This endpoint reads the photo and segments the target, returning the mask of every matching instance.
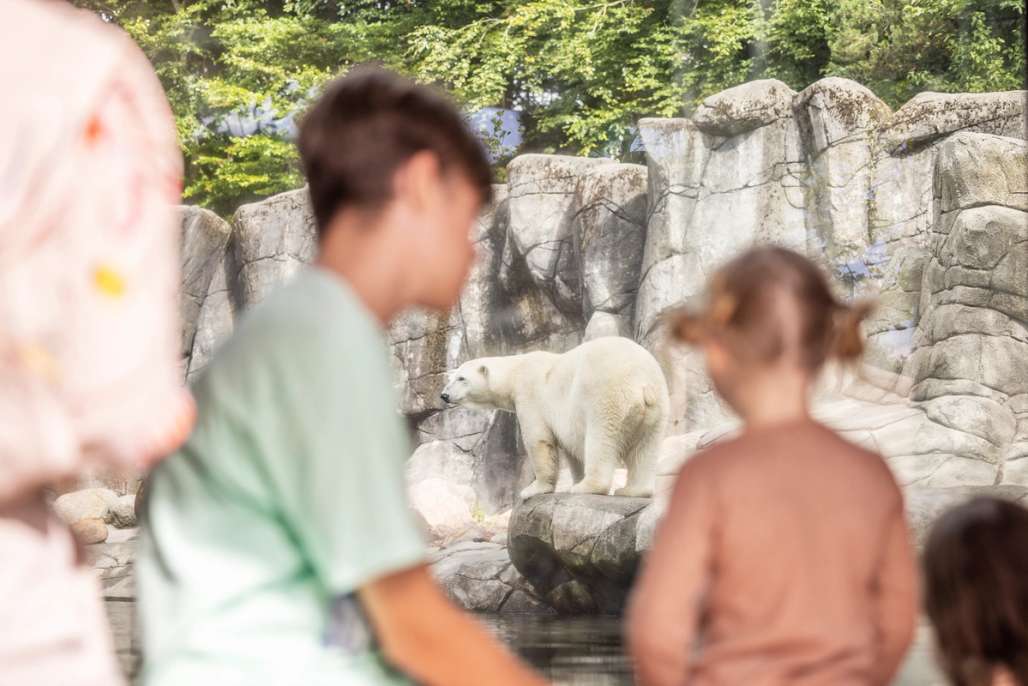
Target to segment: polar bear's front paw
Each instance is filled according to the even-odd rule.
[[[622,497],[632,497],[647,498],[653,495],[653,488],[632,487],[626,486],[626,487],[615,490],[614,495]]]
[[[571,487],[570,492],[576,494],[593,494],[608,495],[610,488],[609,484],[605,486],[599,484],[593,483],[587,480],[583,480]]]
[[[526,500],[536,495],[554,492],[556,484],[544,483],[537,480],[521,491],[520,496],[522,500]]]

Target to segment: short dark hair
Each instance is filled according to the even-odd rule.
[[[428,150],[436,154],[443,169],[457,168],[478,188],[484,204],[491,200],[491,170],[484,146],[470,129],[461,113],[448,96],[433,87],[417,84],[380,66],[362,65],[329,83],[323,93],[305,115],[300,126],[298,145],[319,235],[323,236],[334,214],[344,206],[375,208],[385,204],[391,197],[393,176],[397,168],[419,151]]]
[[[933,526],[924,551],[926,611],[934,626],[943,668],[955,686],[986,686],[993,683],[995,668],[1004,667],[1018,684],[1028,684],[1028,510],[1015,503],[993,497],[980,496],[944,514]]]

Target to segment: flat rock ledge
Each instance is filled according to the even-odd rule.
[[[651,504],[651,499],[558,493],[535,496],[514,508],[510,524],[508,544],[511,563],[544,602],[560,614],[617,614],[622,608],[638,567],[642,551],[650,542],[645,534],[647,518],[639,515]]]
[[[431,556],[432,573],[451,599],[458,605],[471,612],[527,614],[554,614],[555,610],[542,600],[514,566],[504,545],[492,542],[463,542],[434,552]]]

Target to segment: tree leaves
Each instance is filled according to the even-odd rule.
[[[187,166],[186,198],[226,214],[240,204],[302,183],[289,133],[295,120],[325,81],[362,61],[375,60],[427,82],[438,82],[453,92],[469,112],[488,106],[519,110],[525,151],[630,157],[637,119],[646,116],[682,116],[711,94],[754,78],[779,78],[797,90],[826,75],[858,79],[895,108],[921,90],[958,91],[1000,90],[1022,87],[1024,67],[1023,3],[1019,0],[159,0],[73,0],[126,28],[152,60],[176,115]]]

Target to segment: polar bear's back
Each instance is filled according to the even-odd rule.
[[[599,378],[608,376],[623,379],[625,372],[632,371],[644,372],[649,376],[656,374],[663,380],[663,374],[657,361],[651,353],[631,339],[615,336],[610,336],[593,339],[585,342],[562,355],[562,360],[589,371],[591,376]]]
[[[647,391],[650,402],[663,405],[667,403],[667,384],[659,364],[652,354],[629,338],[611,336],[587,341],[560,356],[555,362],[554,369],[555,375],[551,380],[572,394],[583,393],[590,395],[615,393],[630,396],[633,390]]]

